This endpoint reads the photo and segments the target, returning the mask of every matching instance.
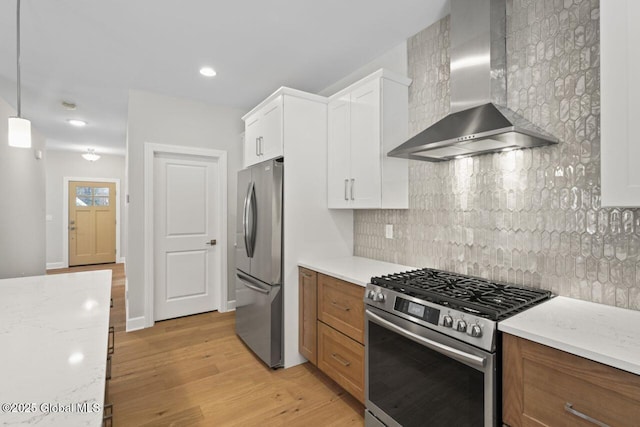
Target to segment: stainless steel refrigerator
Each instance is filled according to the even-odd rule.
[[[238,188],[236,242],[236,333],[258,357],[271,367],[281,366],[283,349],[282,332],[283,327],[282,278],[283,241],[282,237],[283,203],[283,158],[263,162],[240,171],[238,175]]]

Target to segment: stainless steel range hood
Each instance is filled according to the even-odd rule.
[[[450,91],[451,105],[450,114],[388,153],[388,156],[430,161],[443,161],[455,158],[500,151],[559,143],[555,137],[504,106],[506,102],[506,0],[451,0],[450,67]]]

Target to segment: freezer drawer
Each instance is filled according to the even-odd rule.
[[[238,270],[236,276],[236,333],[254,353],[270,367],[277,367],[282,365],[282,294],[280,286],[271,286],[252,277]]]

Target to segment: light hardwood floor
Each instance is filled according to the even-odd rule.
[[[99,266],[79,267],[48,272],[58,273],[110,268],[113,272],[112,294],[114,301],[111,324],[116,327],[116,349],[113,361],[113,378],[110,383],[109,397],[114,406],[114,426],[124,426],[362,426],[364,407],[327,377],[308,363],[287,369],[270,370],[251,353],[234,332],[234,312],[226,313],[212,312],[159,322],[154,327],[130,333],[125,333],[124,270],[123,264],[108,264]]]

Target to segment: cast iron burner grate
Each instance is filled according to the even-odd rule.
[[[466,312],[493,320],[501,320],[551,297],[551,291],[530,288],[492,281],[486,279],[433,269],[423,269],[372,278],[370,283],[447,307]]]

